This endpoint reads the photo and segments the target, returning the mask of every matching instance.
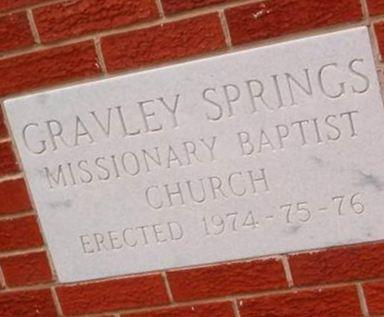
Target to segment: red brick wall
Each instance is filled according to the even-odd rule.
[[[54,316],[201,317],[366,317],[384,316],[384,243],[378,243],[330,249],[311,253],[287,254],[261,259],[116,278],[107,280],[62,285],[58,283],[26,187],[3,117],[0,110],[0,317]],[[382,69],[380,53],[384,55],[384,0],[104,0],[0,0],[0,99],[44,88],[72,83],[166,63],[226,52],[235,47],[253,46],[360,25],[370,25],[378,72]]]

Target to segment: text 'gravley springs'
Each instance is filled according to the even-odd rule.
[[[187,122],[181,114],[193,103],[179,93],[135,101],[125,105],[112,105],[101,110],[84,112],[65,122],[52,118],[38,122],[30,122],[23,127],[23,144],[32,155],[40,156],[50,153],[95,145],[100,141],[121,138],[122,142],[136,140],[135,146],[119,153],[105,153],[86,159],[42,167],[48,189],[57,189],[109,181],[115,178],[136,178],[143,174],[200,164],[213,164],[217,160],[225,159],[219,150],[220,144],[231,146],[239,157],[256,158],[264,153],[281,151],[287,148],[298,148],[358,137],[358,122],[359,112],[348,104],[348,111],[339,111],[336,106],[333,112],[313,117],[305,117],[293,120],[287,115],[279,122],[260,122],[259,114],[263,112],[272,114],[279,111],[293,111],[299,107],[306,107],[303,98],[319,99],[324,97],[331,102],[366,93],[370,87],[370,80],[362,71],[364,60],[356,57],[345,64],[329,63],[315,69],[305,68],[294,73],[273,74],[262,78],[248,78],[238,82],[225,83],[202,89],[199,95],[201,99],[192,101],[197,105],[196,110],[201,112],[203,122]],[[213,175],[163,184],[148,184],[143,191],[143,198],[152,209],[171,208],[175,206],[199,204],[209,200],[224,199],[271,191],[271,186],[266,168],[228,171],[226,178]],[[182,127],[192,125],[209,124],[210,134],[172,143],[171,137],[167,145],[162,138],[158,146],[145,146],[145,142],[137,143],[138,138],[150,135],[154,138],[170,131],[177,133]],[[249,126],[241,126],[233,136],[233,147],[229,135],[221,135],[216,130],[219,125],[240,116],[251,118],[252,122]]]

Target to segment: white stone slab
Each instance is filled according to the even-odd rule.
[[[43,229],[60,281],[69,282],[244,258],[384,239],[384,112],[367,29],[363,27],[205,59],[9,100],[5,104],[6,111]]]

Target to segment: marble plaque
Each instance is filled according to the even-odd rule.
[[[223,55],[31,95],[6,101],[5,109],[48,246],[61,283],[188,266],[384,239],[384,114],[380,90],[367,29],[362,27]]]

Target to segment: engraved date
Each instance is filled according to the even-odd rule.
[[[294,225],[310,223],[315,217],[319,217],[327,213],[331,213],[340,217],[350,215],[362,215],[367,211],[363,201],[363,193],[359,193],[337,195],[329,199],[328,204],[318,207],[307,201],[302,201],[286,203],[281,205],[272,213],[262,216],[258,211],[252,210],[241,212],[231,212],[224,214],[218,214],[202,217],[202,225],[205,236],[217,236],[258,229],[268,223],[281,222],[287,225]]]
[[[224,233],[231,233],[249,229],[252,230],[259,228],[259,223],[256,219],[254,214],[252,211],[248,211],[245,215],[242,213],[236,212],[228,213],[224,215],[215,215],[203,218],[202,220],[204,228],[205,233],[207,236],[212,235],[220,235]]]
[[[310,221],[313,217],[316,212],[336,211],[339,216],[343,216],[350,212],[354,212],[354,213],[359,215],[365,213],[365,208],[364,204],[361,198],[363,193],[355,193],[351,195],[340,195],[332,197],[332,204],[329,206],[318,208],[317,209],[310,206],[309,202],[305,201],[284,204],[280,206],[280,210],[285,214],[286,223],[290,224],[295,223],[306,223]]]

